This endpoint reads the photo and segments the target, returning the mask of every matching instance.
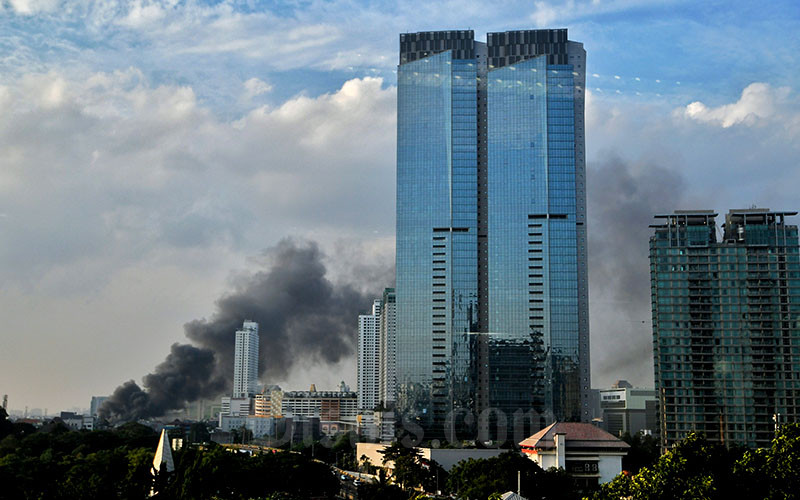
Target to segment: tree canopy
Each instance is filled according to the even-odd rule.
[[[153,429],[136,423],[129,423],[113,430],[87,431],[71,431],[59,422],[48,424],[39,429],[9,422],[3,412],[0,416],[0,499],[56,500],[81,498],[124,499],[147,499],[154,486],[156,491],[155,499],[195,500],[218,499],[244,500],[254,498],[287,499],[317,497],[333,497],[338,491],[338,480],[327,465],[294,452],[264,453],[254,456],[233,452],[213,443],[198,447],[188,446],[173,453],[176,465],[174,473],[160,475],[154,483],[151,470],[159,435]],[[196,426],[194,433],[202,435],[204,431]]]
[[[611,482],[604,485],[592,496],[596,500],[617,500],[622,497],[634,500],[665,500],[672,499],[711,500],[737,498],[788,500],[800,498],[800,424],[789,424],[779,429],[770,448],[753,450],[739,447],[727,448],[720,444],[712,442],[697,434],[692,434],[662,456],[650,467],[644,467],[638,473],[631,475],[621,474]]]
[[[517,490],[518,472],[521,485],[521,493],[523,497],[542,497],[550,499],[570,499],[579,498],[579,494],[569,476],[562,470],[553,469],[546,471],[542,469],[533,461],[516,451],[508,451],[496,457],[485,459],[469,459],[458,463],[450,472],[447,484],[449,490],[456,493],[459,498],[487,499],[491,494]]]

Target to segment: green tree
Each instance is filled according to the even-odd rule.
[[[142,448],[131,449],[126,452],[127,468],[124,479],[122,481],[120,498],[130,500],[146,498],[153,483],[152,466],[154,455],[153,450]],[[127,446],[123,449],[127,450]]]
[[[551,499],[566,499],[577,498],[578,494],[572,481],[565,472],[558,470],[544,471],[533,461],[516,451],[508,451],[496,457],[485,459],[470,459],[460,462],[451,469],[447,483],[449,491],[454,492],[461,498],[471,498],[484,499],[495,493],[503,493],[507,491],[516,491],[519,476],[523,496],[534,496]]]
[[[359,466],[359,470],[365,473],[370,474],[375,474],[379,468],[373,464],[370,459],[365,455],[363,453],[359,460],[360,465]]]
[[[746,452],[735,464],[734,469],[742,494],[750,498],[762,498],[772,500],[800,499],[800,423],[783,425],[778,431],[769,449],[758,449]]]
[[[191,443],[205,443],[210,442],[210,434],[207,425],[201,422],[192,423],[189,429],[188,440]]]
[[[4,439],[8,435],[12,433],[14,428],[14,424],[9,420],[8,415],[5,408],[0,407],[0,440]]]
[[[423,460],[422,486],[425,492],[435,492],[442,491],[443,493],[447,491],[447,481],[449,474],[439,463],[434,460]]]
[[[622,469],[631,473],[637,473],[642,467],[650,467],[657,461],[661,454],[658,440],[651,435],[644,435],[638,432],[632,436],[626,432],[621,439],[627,443],[630,447],[627,454],[622,458]]]
[[[300,497],[295,496],[295,495],[284,492],[275,492],[277,493],[272,493],[268,495],[256,500],[301,500]]]
[[[409,500],[409,494],[404,491],[398,486],[384,483],[365,483],[358,487],[358,500]]]
[[[690,434],[687,438],[659,458],[653,466],[643,468],[635,475],[622,474],[604,486],[592,497],[597,500],[603,499],[616,500],[623,497],[635,499],[662,500],[692,500],[740,498],[740,485],[733,471],[735,462],[742,456],[744,450],[737,448],[728,449],[719,444],[710,442],[699,434]]]
[[[389,462],[393,462],[393,476],[395,483],[404,489],[418,487],[426,476],[420,453],[415,447],[407,447],[398,442],[394,442],[389,446],[380,451],[383,456],[383,465],[387,466]]]

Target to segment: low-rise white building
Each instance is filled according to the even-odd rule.
[[[95,417],[88,415],[82,415],[71,412],[60,412],[60,420],[69,428],[73,430],[94,430],[95,421]]]
[[[639,432],[650,433],[658,433],[656,408],[658,401],[655,390],[651,388],[640,388],[634,387],[626,381],[621,380],[613,384],[611,388],[598,390],[599,405],[604,429],[613,435],[620,436],[625,433],[633,435]]]
[[[358,408],[357,393],[350,391],[317,391],[313,385],[310,391],[291,391],[282,393],[280,403],[280,415],[287,418],[319,418],[322,432],[327,435],[331,435],[352,430],[357,430],[359,424],[358,419],[359,412]]]
[[[275,434],[275,419],[271,417],[263,417],[252,415],[238,416],[224,415],[220,415],[219,420],[219,429],[226,432],[230,432],[234,430],[244,428],[252,432],[253,438],[258,438]]]
[[[622,471],[621,460],[630,448],[628,444],[594,425],[586,423],[560,423],[556,422],[519,443],[523,453],[544,469],[555,467],[562,468],[574,477],[579,486],[590,487],[610,481]]]
[[[245,416],[253,414],[253,398],[249,397],[240,398],[230,397],[221,397],[221,415],[236,416]]]

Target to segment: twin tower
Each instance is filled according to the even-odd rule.
[[[586,54],[581,43],[568,40],[566,29],[489,33],[485,43],[475,41],[473,31],[443,31],[400,34],[398,85],[396,284],[397,316],[397,408],[403,416],[434,432],[463,426],[455,421],[459,414],[492,415],[492,422],[511,421],[515,412],[534,416],[533,428],[554,422],[588,420],[589,366],[584,115]]]

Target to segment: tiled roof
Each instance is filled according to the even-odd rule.
[[[565,444],[567,448],[622,449],[630,448],[628,444],[609,433],[591,424],[585,423],[555,422],[519,443],[524,448],[530,448],[544,450],[555,448],[554,440],[555,434],[565,434]]]

